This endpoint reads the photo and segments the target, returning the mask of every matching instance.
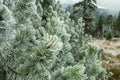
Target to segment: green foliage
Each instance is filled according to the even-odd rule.
[[[86,55],[85,60],[86,65],[85,63],[85,65],[87,70],[87,74],[90,80],[96,80],[97,77],[99,80],[99,76],[104,75],[108,74],[107,73],[106,71],[102,66],[101,55],[102,49],[98,48],[100,47],[89,46],[87,52],[90,54]],[[104,76],[106,77],[101,77],[101,79],[103,79],[108,76]]]
[[[77,23],[78,23],[78,19],[81,17],[83,17],[83,20],[85,24],[84,29],[84,33],[91,34],[92,36],[92,32],[94,25],[94,21],[93,10],[94,12],[97,8],[98,7],[94,4],[96,4],[96,0],[84,0],[79,2],[75,4],[74,3],[72,14],[71,12],[70,18],[76,22]]]
[[[114,33],[116,37],[120,37],[119,33],[120,35],[120,26],[119,28],[120,24],[120,11],[117,18],[115,21],[114,26],[114,31],[115,29]]]
[[[108,32],[106,35],[106,39],[109,40],[111,40],[113,36],[111,32]]]
[[[66,68],[62,73],[62,74],[64,78],[64,80],[86,80],[87,79],[87,75],[85,73],[84,75],[85,69],[84,64],[80,64],[82,65],[71,66]]]
[[[102,69],[99,53],[100,54],[101,50],[98,49],[88,45],[87,43],[90,39],[92,37],[88,35],[84,35],[84,30],[82,20],[82,18],[79,18],[78,21],[79,23],[77,24],[69,18],[69,13],[66,13],[62,6],[59,2],[54,2],[51,0],[6,0],[1,0],[0,3],[0,16],[4,19],[0,21],[0,72],[4,72],[6,73],[3,78],[3,80],[57,80],[85,80],[87,79],[92,80],[99,76],[98,75],[102,76],[98,79],[102,79],[107,76],[107,74],[103,67]],[[88,60],[94,60],[92,61],[88,62],[90,61]]]
[[[110,40],[112,37],[119,37],[118,34],[119,32],[117,28],[117,23],[116,25],[117,21],[116,23],[116,17],[112,15],[109,15],[105,17],[102,15],[101,15],[96,23],[96,28],[94,32],[97,32],[97,35],[94,35],[94,37],[101,38],[106,38]]]
[[[98,38],[103,38],[104,36],[104,26],[106,23],[106,19],[105,21],[106,18],[102,15],[101,15],[96,23],[96,27],[94,28],[96,28],[94,32],[98,32],[96,33],[98,34],[92,35]]]

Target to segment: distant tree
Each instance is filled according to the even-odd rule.
[[[111,40],[113,37],[113,35],[111,31],[108,31],[106,34],[105,38],[108,40]]]
[[[113,21],[113,31],[114,37],[118,37],[118,30],[116,29],[117,25],[117,15],[113,16],[114,20]]]
[[[112,40],[110,39],[114,36],[113,32],[114,34],[114,29],[113,24],[114,26],[114,20],[113,15],[108,15],[105,20],[105,21],[104,25],[105,23],[103,30],[104,35],[103,36],[108,40]]]
[[[117,33],[119,37],[120,29],[120,12],[119,12],[116,22],[115,31],[116,29],[116,35]]]
[[[91,33],[91,29],[93,28],[90,28],[94,25],[93,22],[94,18],[92,13],[94,12],[92,11],[95,11],[97,7],[95,4],[96,4],[96,0],[84,0],[79,2],[75,4],[74,3],[73,10],[73,11],[70,16],[71,19],[75,20],[76,23],[77,21],[77,19],[82,16],[83,18],[83,20],[85,24],[85,28],[84,29],[85,33]],[[78,15],[77,16],[77,14],[78,14]]]
[[[103,30],[105,23],[105,17],[102,15],[101,15],[98,21],[98,24],[97,31],[98,29],[97,33],[98,31],[100,36],[98,37],[103,38]]]
[[[113,29],[113,16],[112,15],[108,15],[107,17],[107,21],[106,19],[107,23],[106,24],[108,25],[108,29]]]

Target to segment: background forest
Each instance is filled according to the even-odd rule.
[[[89,26],[89,31],[86,31],[86,33],[92,35],[93,37],[102,39],[105,38],[109,40],[113,37],[119,38],[120,37],[119,33],[120,35],[120,27],[119,29],[120,23],[120,12],[115,10],[111,10],[106,8],[101,7],[97,7],[97,2],[96,5],[93,6],[94,10],[91,12],[92,11],[88,11],[88,17],[94,18],[89,21],[87,21],[92,23],[91,24],[87,26]],[[72,16],[72,20],[73,19],[75,18],[76,20],[77,18],[82,17],[85,15],[84,12],[81,12],[85,9],[81,7],[85,6],[81,3],[81,1],[75,4],[63,4],[63,5],[66,9],[67,11],[71,13],[71,15],[75,14],[73,15],[77,16],[76,18],[75,17],[73,18]],[[79,7],[76,11],[74,8],[75,6],[78,7]],[[92,10],[92,7],[89,8]],[[84,22],[85,20],[83,21],[85,24],[86,22]],[[87,15],[86,16],[87,18]]]

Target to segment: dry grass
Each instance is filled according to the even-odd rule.
[[[120,39],[114,38],[110,41],[103,39],[104,40],[95,39],[90,42],[90,44],[95,45],[97,45],[103,48],[105,53],[109,53],[115,56],[118,54],[120,54]]]
[[[104,40],[95,39],[90,42],[90,44],[100,46],[102,49],[103,47],[104,52],[102,56],[103,63],[102,63],[104,68],[106,68],[106,70],[113,73],[115,75],[113,75],[111,80],[120,80],[120,39],[116,38],[114,38],[110,41],[104,39]]]

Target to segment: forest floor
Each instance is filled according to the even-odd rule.
[[[103,64],[102,62],[104,68],[106,68],[106,70],[113,73],[113,77],[109,80],[120,80],[120,38],[113,38],[113,39],[109,41],[104,39],[100,40],[101,39],[94,39],[90,42],[92,45],[96,45],[101,47],[102,48],[103,48],[102,60]]]

